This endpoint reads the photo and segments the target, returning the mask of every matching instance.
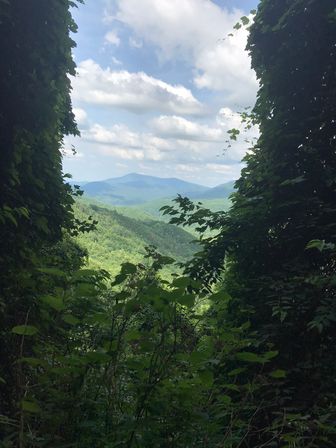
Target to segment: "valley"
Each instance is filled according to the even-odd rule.
[[[79,236],[78,241],[82,247],[87,249],[89,254],[88,263],[89,267],[107,270],[113,276],[119,272],[121,264],[125,262],[139,263],[144,261],[146,247],[153,246],[163,255],[171,257],[178,262],[186,262],[197,250],[197,244],[192,229],[183,229],[168,223],[169,217],[161,215],[160,208],[171,203],[172,199],[179,194],[190,197],[196,202],[202,202],[203,206],[213,211],[222,210],[227,210],[230,206],[229,194],[233,191],[233,182],[213,188],[192,184],[176,179],[166,179],[136,174],[131,174],[120,178],[99,182],[91,182],[80,185],[84,193],[83,197],[76,201],[75,210],[76,216],[80,219],[84,219],[90,216],[98,222],[96,230]],[[170,270],[166,268],[166,273]]]

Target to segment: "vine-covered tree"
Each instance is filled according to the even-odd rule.
[[[260,126],[260,140],[245,158],[246,166],[236,184],[237,191],[233,196],[233,205],[228,214],[218,213],[214,215],[203,210],[195,211],[189,201],[179,199],[184,213],[176,222],[197,223],[221,232],[203,241],[204,251],[188,267],[192,275],[206,280],[208,284],[218,279],[225,259],[225,287],[232,297],[225,315],[225,321],[238,325],[249,322],[251,335],[257,337],[246,357],[258,367],[257,355],[266,350],[279,351],[271,363],[261,364],[262,368],[250,368],[242,382],[257,378],[260,385],[244,418],[249,422],[246,431],[246,446],[331,446],[335,443],[334,420],[336,415],[335,402],[335,352],[336,320],[335,292],[336,196],[336,126],[335,115],[336,93],[336,17],[335,2],[331,0],[292,1],[262,0],[250,32],[248,47],[260,85],[257,102],[253,114]]]
[[[333,342],[336,334],[335,281],[336,205],[336,124],[335,120],[336,82],[336,36],[335,3],[331,1],[289,1],[263,0],[249,38],[248,48],[252,56],[252,64],[260,81],[260,88],[255,109],[260,125],[261,136],[253,153],[246,158],[247,166],[237,184],[238,190],[230,216],[230,228],[233,254],[231,270],[233,302],[232,317],[241,319],[244,307],[251,314],[252,328],[258,332],[262,344],[272,344],[281,352],[275,364],[286,371],[286,378],[279,387],[273,409],[267,409],[266,414],[277,413],[280,405],[284,412],[309,416],[310,423],[303,432],[303,438],[317,431],[317,419],[330,424],[335,416],[335,346]],[[316,446],[322,446],[323,442],[319,441]]]
[[[1,28],[1,48],[2,61],[0,69],[1,90],[0,123],[1,167],[0,203],[1,209],[1,260],[6,259],[7,264],[13,257],[16,263],[23,258],[25,251],[39,246],[41,239],[57,240],[68,218],[68,191],[63,182],[61,167],[61,148],[64,134],[78,134],[71,108],[69,74],[74,74],[75,67],[72,58],[71,51],[75,44],[70,38],[69,33],[76,30],[69,11],[71,2],[61,0],[49,2],[30,0],[23,2],[14,0],[9,2],[3,0],[0,6]]]
[[[14,359],[18,352],[11,329],[16,325],[23,324],[34,315],[34,299],[39,289],[39,284],[32,274],[34,267],[41,265],[41,247],[60,241],[62,229],[70,226],[73,219],[71,205],[73,201],[69,189],[63,181],[61,162],[61,151],[64,134],[78,134],[71,108],[69,74],[74,74],[75,68],[72,58],[71,51],[75,44],[70,37],[70,32],[77,30],[69,12],[73,2],[65,0],[28,0],[23,2],[19,0],[1,1],[0,2],[0,51],[1,55],[0,74],[0,180],[0,321],[1,395],[0,414],[14,411],[19,397],[22,393],[17,387],[16,367]]]

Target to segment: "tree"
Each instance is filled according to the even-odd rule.
[[[255,110],[260,123],[261,137],[255,149],[246,159],[246,166],[237,184],[238,190],[230,217],[232,260],[231,270],[232,290],[235,300],[232,310],[232,317],[241,319],[243,307],[253,312],[251,322],[264,344],[273,344],[281,353],[274,364],[287,371],[287,378],[280,387],[278,404],[289,412],[310,416],[311,421],[329,413],[334,416],[335,347],[332,341],[335,337],[334,272],[336,224],[336,165],[335,80],[336,66],[335,62],[336,24],[334,20],[335,6],[333,1],[283,1],[266,0],[261,3],[250,35],[248,47],[252,56],[252,64],[261,83]],[[317,427],[305,427],[304,435],[316,433]]]
[[[250,368],[244,380],[249,382],[257,376],[260,386],[252,399],[247,428],[246,446],[277,446],[286,442],[290,446],[333,446],[335,439],[333,424],[335,416],[335,343],[336,329],[335,286],[336,200],[336,126],[335,115],[336,93],[336,65],[335,52],[336,38],[335,3],[331,0],[292,1],[262,0],[250,32],[248,47],[260,85],[257,102],[253,114],[260,126],[261,135],[257,144],[245,158],[246,166],[236,184],[237,191],[233,196],[233,205],[229,213],[210,214],[203,210],[196,210],[187,200],[178,200],[183,212],[177,222],[190,223],[197,222],[217,231],[217,235],[203,240],[203,252],[187,267],[191,275],[205,280],[207,285],[218,281],[224,265],[225,288],[232,298],[223,320],[234,325],[250,323],[250,334],[257,338],[251,348],[255,356],[266,350],[279,351],[279,355],[260,369],[258,362]]]
[[[75,67],[72,58],[71,51],[75,44],[68,34],[76,29],[69,12],[70,2],[63,0],[48,2],[36,0],[21,1],[15,0],[9,2],[2,1],[0,6],[2,63],[0,68],[1,92],[0,120],[1,176],[0,194],[1,226],[1,262],[6,264],[23,259],[26,250],[38,247],[41,239],[55,241],[60,237],[61,230],[69,218],[69,191],[63,182],[61,167],[61,150],[64,134],[78,134],[71,108],[69,74],[74,74]]]
[[[230,218],[233,257],[231,270],[232,292],[236,298],[231,315],[239,319],[242,313],[239,309],[246,308],[252,311],[252,328],[258,332],[263,343],[273,345],[281,352],[274,365],[287,371],[287,378],[279,388],[279,405],[288,411],[309,415],[312,420],[334,415],[335,370],[334,366],[335,348],[332,342],[335,336],[334,274],[335,260],[336,177],[335,68],[335,6],[333,1],[312,1],[308,3],[301,0],[281,2],[266,0],[261,3],[250,35],[248,47],[252,56],[252,64],[261,82],[255,112],[260,123],[261,137],[252,154],[246,157],[246,166],[237,184],[238,190]],[[316,433],[317,429],[313,423],[304,430],[305,436]]]
[[[34,269],[43,263],[43,247],[60,241],[63,229],[72,227],[73,220],[71,188],[64,183],[61,164],[61,151],[64,134],[78,134],[71,107],[69,74],[76,73],[71,51],[75,44],[70,37],[70,32],[77,30],[69,12],[74,3],[67,0],[46,1],[42,0],[12,1],[1,0],[0,5],[0,51],[2,60],[0,66],[0,158],[0,270],[1,274],[0,289],[0,355],[2,362],[0,374],[1,380],[1,412],[13,414],[22,391],[17,386],[17,366],[14,362],[18,352],[19,341],[11,332],[13,327],[34,319],[36,299],[39,289],[38,280],[34,275]]]

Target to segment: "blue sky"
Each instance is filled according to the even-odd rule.
[[[251,69],[248,55],[245,50],[247,30],[233,31],[233,26],[240,17],[256,7],[257,0],[86,0],[86,4],[72,11],[79,28],[74,38],[78,44],[73,54],[77,65],[77,77],[72,80],[73,89],[72,96],[74,110],[81,133],[81,138],[66,138],[65,143],[64,172],[71,172],[75,180],[98,180],[134,172],[165,177],[173,177],[212,186],[237,178],[241,168],[241,159],[248,147],[244,139],[257,136],[257,130],[253,130],[227,149],[227,130],[241,126],[237,112],[254,104],[257,87],[255,76]],[[76,146],[77,154],[71,157],[69,147]]]

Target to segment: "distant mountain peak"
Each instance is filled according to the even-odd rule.
[[[117,205],[132,205],[143,204],[158,199],[170,199],[175,198],[178,194],[192,198],[223,198],[228,196],[233,190],[232,182],[212,188],[182,180],[177,178],[166,178],[153,176],[132,172],[120,177],[112,178],[100,181],[89,182],[81,186],[86,194],[108,204]]]

